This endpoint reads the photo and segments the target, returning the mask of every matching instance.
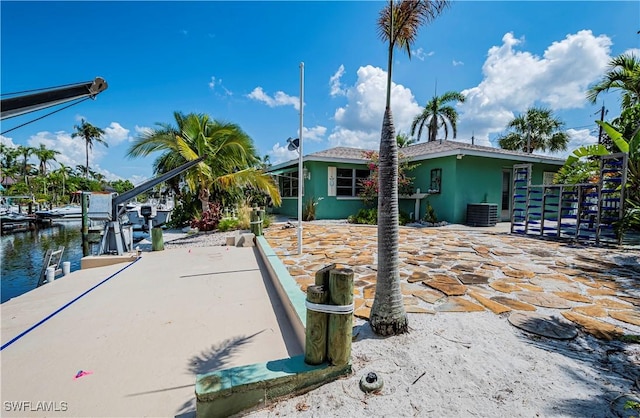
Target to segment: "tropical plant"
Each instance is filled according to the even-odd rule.
[[[621,104],[623,109],[631,107],[640,103],[640,60],[632,53],[624,53],[612,59],[609,64],[608,69],[602,80],[593,85],[587,92],[587,98],[591,103],[595,103],[599,94],[610,90],[611,89],[621,90],[622,94],[622,99]]]
[[[89,152],[93,147],[94,142],[99,143],[108,148],[108,143],[103,138],[104,134],[103,130],[82,119],[80,125],[75,125],[74,128],[77,131],[72,134],[72,138],[78,137],[83,139],[85,143],[86,162],[85,171],[85,176],[87,180],[89,177]]]
[[[628,165],[627,180],[625,192],[625,204],[623,217],[617,226],[616,232],[622,237],[628,229],[640,229],[640,131],[636,133],[634,137],[629,140],[624,139],[621,133],[614,128],[609,122],[596,121],[605,131],[619,150],[628,155]],[[593,144],[595,145],[584,146],[574,150],[556,176],[553,182],[566,184],[583,183],[596,179],[599,175],[599,163],[593,159],[600,156],[610,155],[610,151],[603,144]]]
[[[398,251],[399,246],[398,207],[398,150],[391,108],[391,96],[393,51],[397,47],[406,51],[411,58],[411,48],[417,38],[418,30],[420,26],[434,20],[450,3],[444,0],[428,1],[411,1],[405,0],[398,2],[391,1],[381,10],[377,23],[379,34],[382,40],[388,43],[387,81],[385,110],[382,125],[379,155],[380,162],[379,167],[378,230],[378,266],[376,291],[370,317],[370,324],[374,332],[381,335],[393,335],[408,332],[408,318],[404,308],[400,285]]]
[[[370,171],[370,174],[365,180],[360,180],[361,192],[357,195],[362,198],[364,203],[368,205],[375,203],[379,192],[379,160],[378,153],[374,151],[364,151],[363,155],[368,161],[367,165]],[[398,157],[399,161],[398,166],[398,175],[397,179],[399,195],[409,195],[413,194],[413,178],[408,176],[407,172],[415,168],[417,165],[412,165],[399,153]]]
[[[305,201],[303,205],[302,219],[305,221],[312,221],[316,219],[316,207],[323,198],[315,199],[311,197]]]
[[[426,124],[428,133],[428,142],[433,142],[437,140],[437,133],[442,127],[444,130],[444,139],[448,139],[449,129],[450,125],[454,140],[457,135],[457,125],[458,115],[453,106],[447,104],[451,102],[457,102],[464,103],[465,99],[464,95],[458,92],[453,91],[449,91],[440,96],[435,96],[427,102],[421,114],[415,117],[411,126],[411,135],[415,135],[417,130],[416,138],[419,141]]]
[[[192,228],[198,228],[199,231],[211,231],[216,229],[221,219],[223,214],[222,207],[218,202],[208,203],[208,209],[202,213],[201,218],[192,220],[191,225]]]
[[[189,192],[197,195],[203,212],[208,209],[211,192],[233,189],[237,190],[249,186],[267,193],[275,204],[279,205],[281,201],[277,186],[272,177],[256,167],[259,162],[252,140],[238,125],[214,120],[207,115],[193,113],[185,115],[179,112],[174,112],[175,126],[168,124],[158,123],[159,128],[146,131],[131,146],[128,153],[130,157],[146,156],[155,152],[163,152],[154,163],[154,172],[160,175],[189,162],[205,156],[205,160],[188,170],[180,177],[186,184]]]
[[[564,124],[562,121],[554,117],[550,109],[532,107],[527,110],[525,114],[519,115],[506,125],[514,131],[498,139],[499,146],[504,149],[532,153],[536,150],[548,150],[553,152],[566,150],[569,140],[568,133],[560,131]]]
[[[396,137],[398,148],[404,148],[415,144],[416,140],[408,135],[403,133],[399,133]]]
[[[49,161],[56,161],[56,155],[60,154],[60,152],[56,150],[47,149],[44,144],[40,144],[39,147],[34,149],[33,154],[40,160],[39,166],[39,170],[40,174],[45,175],[47,174],[47,166],[49,165]]]
[[[24,183],[28,185],[28,175],[32,167],[28,163],[28,159],[33,153],[35,149],[33,147],[25,146],[18,146],[18,153],[23,157],[22,170],[22,174],[24,179]]]

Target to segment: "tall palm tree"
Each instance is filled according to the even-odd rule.
[[[435,19],[448,5],[449,1],[415,1],[405,0],[398,2],[390,0],[389,4],[381,10],[377,23],[379,35],[383,41],[388,42],[388,57],[386,103],[382,127],[379,154],[378,238],[378,266],[376,292],[370,316],[370,324],[374,332],[381,335],[392,335],[408,332],[408,321],[400,288],[398,256],[399,238],[398,215],[398,150],[391,108],[391,93],[393,52],[395,47],[405,49],[410,59],[412,45],[416,40],[419,27]]]
[[[55,175],[55,180],[60,180],[62,184],[62,195],[64,196],[66,194],[65,185],[66,187],[66,182],[69,178],[71,172],[70,168],[61,163],[59,163],[60,167],[51,173]]]
[[[190,191],[198,194],[198,198],[201,202],[202,211],[207,211],[211,190],[217,188],[239,188],[249,185],[270,195],[275,204],[279,205],[281,201],[277,186],[272,178],[256,167],[260,162],[251,139],[238,125],[213,120],[207,115],[193,113],[185,115],[179,112],[174,112],[175,126],[168,124],[158,124],[159,128],[143,133],[131,146],[128,153],[130,157],[146,156],[154,152],[164,152],[154,163],[154,172],[163,173],[205,155],[206,159],[184,173],[184,179]]]
[[[592,86],[587,92],[587,98],[591,103],[595,103],[599,94],[610,89],[618,89],[622,91],[622,108],[625,109],[640,104],[640,60],[631,52],[626,54],[622,54],[612,59],[609,64],[608,70],[601,81]]]
[[[25,146],[18,146],[18,150],[19,154],[23,157],[22,172],[24,178],[25,184],[29,185],[28,184],[28,173],[30,169],[28,162],[28,158],[33,154],[35,150],[33,147]]]
[[[87,180],[89,177],[89,150],[92,149],[94,141],[108,147],[108,143],[103,139],[104,134],[103,130],[99,128],[94,126],[88,122],[82,119],[80,125],[75,125],[74,128],[77,131],[72,134],[72,138],[79,137],[85,140],[86,160],[86,167],[85,174]]]
[[[525,114],[519,115],[506,125],[514,131],[498,138],[499,146],[504,149],[532,153],[536,150],[562,151],[566,150],[569,142],[569,137],[567,133],[560,131],[564,124],[560,119],[554,117],[550,109],[532,107],[527,110]]]
[[[40,174],[46,176],[47,172],[47,167],[50,161],[56,161],[56,155],[60,154],[60,152],[56,150],[47,149],[44,144],[40,144],[39,148],[34,149],[33,154],[40,160],[39,169]]]
[[[417,139],[419,142],[423,129],[427,124],[428,134],[428,142],[432,142],[436,141],[438,132],[440,128],[444,128],[444,140],[448,138],[450,124],[454,140],[457,135],[457,123],[458,115],[454,107],[446,104],[450,102],[459,102],[464,103],[465,99],[464,95],[458,92],[453,91],[449,91],[440,96],[435,95],[432,99],[428,101],[422,113],[416,116],[413,121],[411,128],[411,136],[415,135],[417,128]]]

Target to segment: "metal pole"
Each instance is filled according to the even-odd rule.
[[[304,63],[300,62],[300,98],[299,141],[299,145],[298,150],[299,154],[298,171],[298,229],[297,233],[298,243],[298,255],[302,254],[302,209],[303,205],[302,203],[304,182],[303,171],[303,120],[304,88]]]

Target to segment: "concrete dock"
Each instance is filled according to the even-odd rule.
[[[218,246],[171,249],[157,252],[146,252],[126,263],[78,271],[1,305],[2,323],[1,343],[2,416],[195,416],[195,374],[302,354],[303,350],[290,327],[283,308],[256,248],[242,248]]]

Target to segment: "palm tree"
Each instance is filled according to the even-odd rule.
[[[56,150],[51,150],[46,148],[45,144],[40,144],[39,148],[34,149],[33,153],[40,161],[39,170],[42,175],[46,176],[47,166],[49,161],[56,161],[55,156],[61,153]]]
[[[179,112],[174,112],[175,126],[159,123],[159,129],[151,130],[142,134],[129,149],[128,155],[132,157],[145,156],[158,151],[164,152],[154,163],[154,172],[163,173],[202,156],[207,158],[183,174],[185,182],[192,193],[198,193],[203,213],[208,209],[210,195],[212,188],[240,188],[248,185],[268,193],[276,205],[280,205],[281,200],[277,186],[272,178],[256,167],[260,162],[251,139],[238,125],[213,120],[207,115],[193,113],[185,115]]]
[[[626,109],[635,105],[640,104],[640,60],[631,52],[626,54],[622,54],[612,59],[609,64],[608,70],[603,79],[591,87],[587,93],[587,98],[591,103],[595,103],[599,94],[610,89],[617,89],[622,90],[622,108]]]
[[[382,40],[388,43],[388,57],[386,103],[382,127],[379,154],[378,238],[378,266],[376,292],[370,316],[370,324],[374,332],[381,335],[392,335],[408,332],[408,319],[404,307],[400,286],[398,256],[399,238],[398,215],[398,150],[391,108],[391,93],[393,52],[395,47],[405,49],[410,59],[411,47],[417,37],[418,30],[420,26],[433,20],[448,6],[449,1],[416,1],[404,0],[397,3],[392,0],[381,11],[377,23],[379,34]]]
[[[566,132],[559,131],[565,123],[554,117],[550,109],[532,107],[527,110],[525,114],[522,114],[513,119],[506,127],[511,128],[515,131],[503,136],[498,139],[499,146],[504,149],[532,153],[536,150],[548,150],[553,152],[566,150],[569,141],[569,137]]]
[[[62,195],[64,196],[66,193],[65,187],[67,179],[69,178],[71,170],[70,168],[61,163],[59,163],[60,167],[52,172],[55,176],[56,180],[58,179],[61,181],[62,185]]]
[[[396,140],[398,148],[404,148],[416,144],[416,139],[409,137],[407,134],[401,133],[396,136]]]
[[[22,172],[24,178],[25,184],[29,185],[28,184],[28,173],[30,169],[28,162],[28,158],[33,154],[35,150],[33,147],[25,146],[18,146],[18,150],[19,154],[23,157]]]
[[[411,136],[415,135],[417,128],[417,139],[419,142],[423,129],[427,124],[428,130],[428,142],[436,142],[438,130],[444,127],[444,140],[448,138],[449,129],[448,126],[451,126],[454,140],[457,135],[457,123],[458,115],[456,110],[451,106],[446,104],[450,102],[459,102],[464,103],[466,97],[459,92],[449,91],[440,96],[434,96],[425,106],[423,112],[415,117],[411,127]]]
[[[73,126],[76,131],[72,134],[72,138],[79,137],[85,140],[86,160],[86,168],[85,173],[86,179],[88,179],[89,173],[89,150],[92,149],[94,141],[102,144],[106,147],[108,147],[108,143],[103,139],[104,134],[103,130],[99,128],[94,126],[88,122],[82,119],[80,125]]]

